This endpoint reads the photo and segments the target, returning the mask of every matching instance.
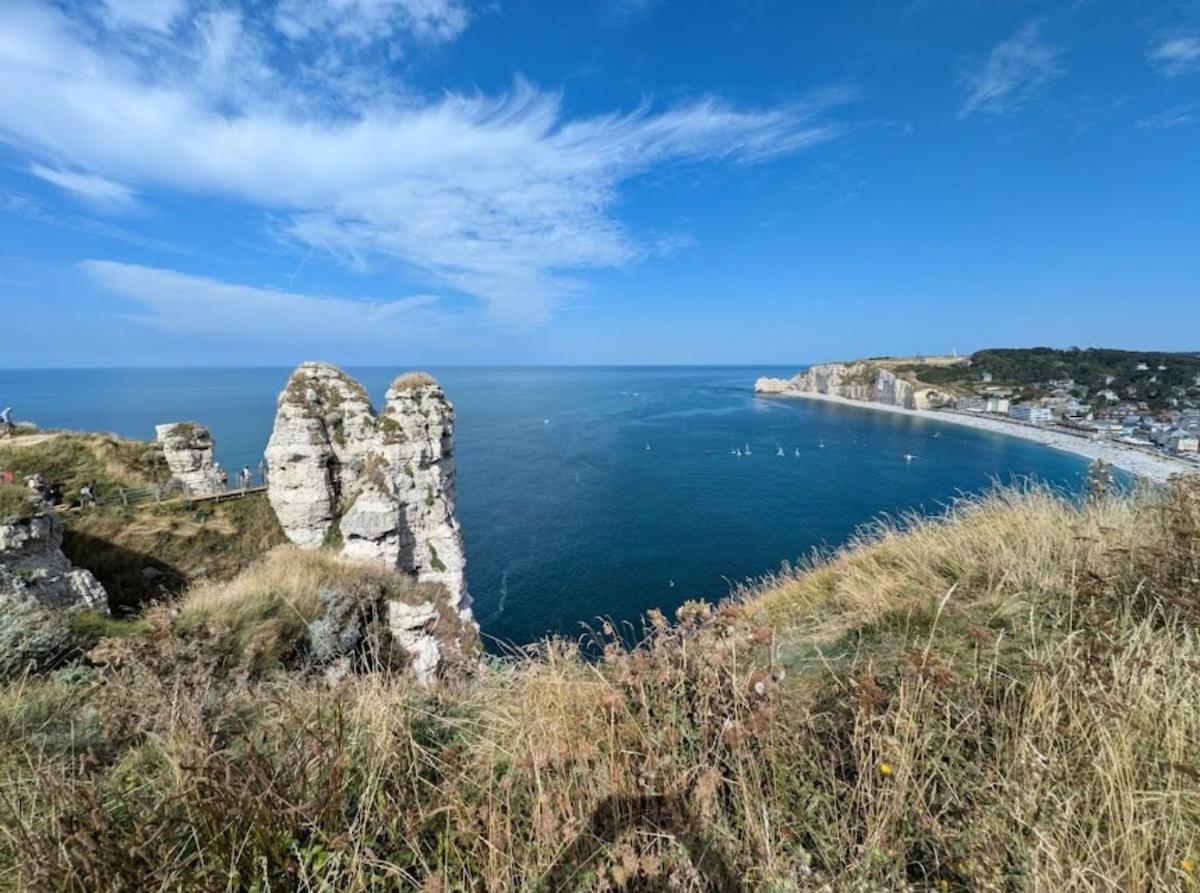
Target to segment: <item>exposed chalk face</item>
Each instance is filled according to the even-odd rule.
[[[387,392],[383,412],[376,414],[360,384],[329,363],[304,363],[294,371],[279,399],[275,425],[267,450],[269,499],[288,538],[304,548],[339,542],[343,558],[378,562],[437,586],[442,602],[420,612],[399,602],[388,607],[396,616],[389,622],[395,641],[412,655],[415,675],[426,681],[434,678],[446,653],[462,654],[465,638],[473,641],[477,634],[465,581],[465,557],[461,532],[455,514],[454,411],[437,381],[420,372],[399,376]]]
[[[878,403],[909,409],[926,409],[938,403],[945,395],[933,388],[918,387],[898,377],[889,370],[876,367],[866,362],[817,364],[789,379],[761,378],[756,381],[755,392],[770,394],[805,393],[825,394],[853,400]]]
[[[0,523],[0,600],[11,599],[36,602],[46,608],[86,608],[109,614],[108,596],[103,587],[89,571],[73,567],[61,550],[63,533],[62,521],[56,514],[47,513]]]
[[[215,487],[214,441],[208,429],[203,425],[193,422],[177,422],[156,425],[156,438],[162,449],[164,458],[174,480],[184,485],[189,492],[201,494],[213,491]]]

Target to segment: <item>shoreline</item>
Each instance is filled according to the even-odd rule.
[[[1099,459],[1128,473],[1162,483],[1175,474],[1200,473],[1200,465],[1147,452],[1140,449],[1108,441],[1097,441],[1055,429],[1037,427],[986,416],[938,410],[918,410],[812,392],[790,391],[772,393],[756,392],[756,396],[806,399],[942,422],[1022,439],[1092,460]]]

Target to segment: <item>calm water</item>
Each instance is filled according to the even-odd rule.
[[[1012,438],[863,409],[752,395],[756,376],[790,374],[796,369],[707,368],[434,368],[458,412],[459,512],[467,543],[469,583],[485,635],[523,643],[549,631],[571,632],[600,615],[632,620],[651,606],[671,611],[688,597],[720,598],[733,582],[770,571],[818,546],[840,544],[856,527],[880,513],[912,509],[935,512],[957,496],[1015,476],[1031,476],[1075,490],[1081,485],[1084,460]],[[217,441],[218,458],[231,472],[247,463],[256,468],[271,430],[275,398],[290,371],[285,369],[0,371],[0,403],[13,404],[17,416],[50,427],[113,431],[130,437],[153,438],[155,423],[192,419],[208,425]],[[379,402],[396,369],[349,368]],[[729,450],[749,444],[752,455],[737,458]]]

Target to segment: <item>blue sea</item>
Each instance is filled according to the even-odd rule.
[[[758,375],[793,375],[797,367],[493,368],[431,368],[457,408],[458,509],[466,540],[469,584],[484,634],[499,642],[525,643],[549,632],[575,634],[601,616],[634,623],[650,607],[671,611],[688,598],[720,599],[739,581],[773,571],[819,547],[837,546],[859,526],[885,512],[939,512],[963,494],[983,490],[995,482],[1032,477],[1076,492],[1082,486],[1085,460],[1022,440],[868,409],[752,394]],[[257,467],[272,427],[276,397],[290,369],[0,370],[0,404],[12,404],[17,417],[47,427],[108,431],[150,440],[156,423],[193,419],[210,427],[217,442],[218,458],[226,468]],[[347,368],[367,386],[378,406],[397,368]]]

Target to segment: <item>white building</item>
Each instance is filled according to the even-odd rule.
[[[1200,435],[1182,430],[1176,428],[1169,436],[1167,445],[1174,453],[1195,453],[1200,452]]]
[[[1053,415],[1049,408],[1029,403],[1012,405],[1007,413],[1013,419],[1033,424],[1045,424],[1052,421]]]

